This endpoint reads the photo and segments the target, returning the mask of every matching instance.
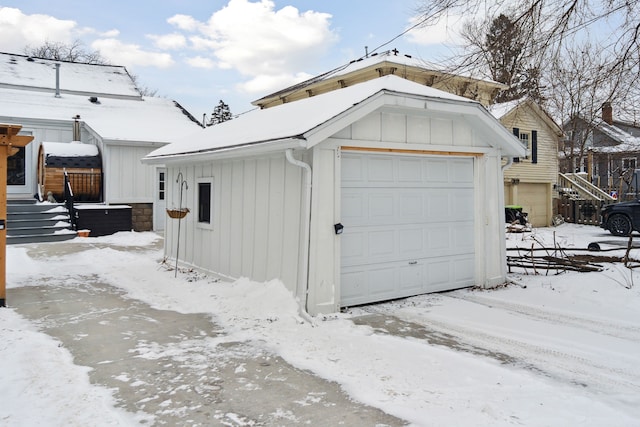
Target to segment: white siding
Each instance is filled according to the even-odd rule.
[[[140,160],[154,149],[147,147],[137,147],[113,145],[109,145],[103,153],[103,170],[105,178],[105,201],[109,203],[152,203],[155,189],[155,166],[143,165]]]
[[[297,282],[298,267],[301,261],[300,234],[301,226],[300,217],[303,175],[300,168],[287,163],[284,154],[256,159],[240,159],[177,167],[168,167],[167,186],[167,208],[180,206],[177,176],[180,171],[188,184],[188,189],[184,191],[182,204],[192,211],[182,220],[180,235],[180,259],[188,264],[232,278],[247,277],[260,281],[279,279],[294,293]],[[213,191],[212,222],[211,227],[205,228],[197,223],[197,183],[199,178],[213,178]],[[167,218],[165,253],[175,259],[176,252],[178,220]]]

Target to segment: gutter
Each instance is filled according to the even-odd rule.
[[[293,149],[290,148],[285,151],[285,155],[288,162],[293,165],[303,169],[304,177],[305,199],[303,217],[303,232],[302,241],[304,246],[304,250],[302,267],[299,271],[296,289],[296,298],[298,299],[300,316],[312,324],[315,323],[307,311],[309,278],[310,239],[311,213],[312,170],[309,164],[298,160],[293,157]]]

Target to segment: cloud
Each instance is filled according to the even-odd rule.
[[[148,38],[154,41],[155,46],[160,49],[167,50],[176,50],[184,48],[187,44],[187,40],[185,36],[181,34],[177,33],[170,33],[172,34],[161,35],[163,36],[153,35],[147,35]]]
[[[23,14],[19,9],[7,7],[0,7],[0,51],[21,53],[27,45],[34,47],[42,45],[45,41],[53,41],[65,43],[70,43],[75,39],[75,35],[78,30],[76,21],[67,20],[61,20],[50,16],[38,14],[28,15]]]
[[[133,44],[127,44],[115,39],[101,39],[94,41],[91,45],[92,48],[100,51],[101,55],[106,58],[112,63],[130,66],[151,66],[161,68],[167,68],[171,66],[175,63],[170,54],[145,51],[140,46]]]
[[[265,74],[257,76],[245,82],[236,85],[237,90],[244,93],[254,93],[263,91],[263,88],[282,88],[308,79],[312,77],[311,75],[304,73],[298,73],[294,75],[292,74],[284,73],[277,75],[267,75]]]
[[[444,44],[451,45],[459,44],[461,40],[460,33],[465,21],[465,17],[454,15],[448,15],[443,17],[436,23],[431,25],[419,27],[411,30],[406,36],[409,42],[424,45],[440,45]],[[414,17],[409,20],[409,27],[414,26],[423,17]]]
[[[199,29],[201,23],[192,17],[187,15],[177,14],[167,20],[168,23],[174,26],[179,29],[186,31],[193,32]]]
[[[286,6],[276,11],[274,1],[264,0],[253,2],[247,0],[230,0],[226,6],[212,14],[207,22],[199,22],[188,15],[175,15],[167,21],[177,29],[194,33],[188,38],[191,49],[208,51],[216,57],[220,68],[234,69],[251,79],[242,85],[244,91],[260,93],[294,83],[298,77],[290,71],[304,69],[309,63],[323,54],[333,44],[337,41],[337,36],[330,28],[331,14],[313,11],[301,12],[293,6]]]
[[[212,59],[199,56],[195,56],[197,57],[188,58],[186,61],[189,65],[196,68],[211,69],[215,68],[216,64],[215,63]]]

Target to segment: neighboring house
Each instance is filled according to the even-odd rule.
[[[477,102],[393,76],[387,76],[272,108],[255,110],[154,151],[142,160],[149,165],[164,164],[167,168],[167,205],[191,210],[183,219],[171,219],[166,228],[165,255],[179,258],[179,263],[232,278],[248,277],[259,282],[279,278],[300,301],[301,309],[312,314],[336,312],[342,307],[470,286],[493,286],[504,283],[506,276],[502,167],[505,158],[526,156],[524,146]]]
[[[361,82],[389,75],[395,75],[414,82],[478,101],[485,106],[490,105],[499,91],[508,87],[492,80],[482,79],[455,73],[435,64],[406,55],[402,55],[395,49],[377,54],[373,54],[355,61],[292,86],[273,93],[251,103],[261,108],[268,108],[278,105],[295,101],[331,91],[348,87]]]
[[[112,204],[129,204],[133,209],[135,230],[163,229],[165,216],[163,195],[164,173],[161,165],[152,167],[140,164],[140,159],[153,150],[199,128],[197,122],[175,102],[167,99],[141,96],[126,69],[120,66],[92,65],[40,59],[0,52],[0,123],[13,123],[23,125],[22,133],[34,136],[33,142],[10,160],[8,175],[8,199],[32,198],[38,193],[37,156],[42,142],[70,142],[75,139],[98,147],[102,160],[102,170],[104,174],[103,203]],[[156,218],[152,221],[153,208]]]
[[[528,218],[532,225],[538,227],[551,226],[554,212],[554,205],[553,201],[557,192],[555,187],[558,181],[558,141],[562,139],[563,131],[545,111],[536,103],[528,98],[514,101],[497,104],[488,107],[492,114],[509,130],[520,139],[527,149],[526,156],[513,159],[513,165],[505,170],[504,176],[505,192],[505,201],[507,205],[519,205],[529,214]]]
[[[563,162],[561,166],[564,172],[584,172],[593,184],[610,194],[616,193],[620,199],[632,199],[638,197],[640,182],[635,172],[640,166],[640,124],[618,120],[614,120],[613,109],[611,103],[604,103],[601,118],[589,122],[579,117],[569,121],[564,124],[566,132],[574,132],[573,139],[586,141],[587,155],[583,157],[579,165],[569,163],[568,159]]]

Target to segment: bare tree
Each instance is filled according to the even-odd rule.
[[[550,61],[554,61],[564,54],[566,45],[577,39],[596,38],[600,40],[602,49],[606,49],[609,54],[606,66],[606,73],[633,76],[640,81],[640,0],[525,0],[518,2],[503,0],[421,0],[418,10],[422,17],[421,22],[423,26],[433,25],[443,18],[450,14],[458,16],[484,16],[489,22],[503,13],[512,17],[514,22],[526,36],[528,42],[527,51],[536,57],[531,63],[536,68],[542,70]],[[616,29],[611,33],[600,35],[589,34],[596,24],[603,24],[614,21]],[[478,66],[478,59],[465,54],[460,66],[471,68]]]
[[[69,44],[47,41],[38,47],[27,46],[22,50],[26,55],[38,58],[95,65],[110,65],[109,61],[101,55],[99,51],[89,51],[80,40],[76,40]],[[129,73],[139,93],[143,96],[148,96],[153,97],[158,93],[157,89],[152,89],[146,86],[141,85],[137,75]]]
[[[24,53],[29,56],[46,59],[91,64],[107,65],[110,63],[97,51],[88,51],[80,40],[75,40],[74,42],[67,44],[59,42],[45,41],[42,45],[34,47],[28,45],[24,49]]]

